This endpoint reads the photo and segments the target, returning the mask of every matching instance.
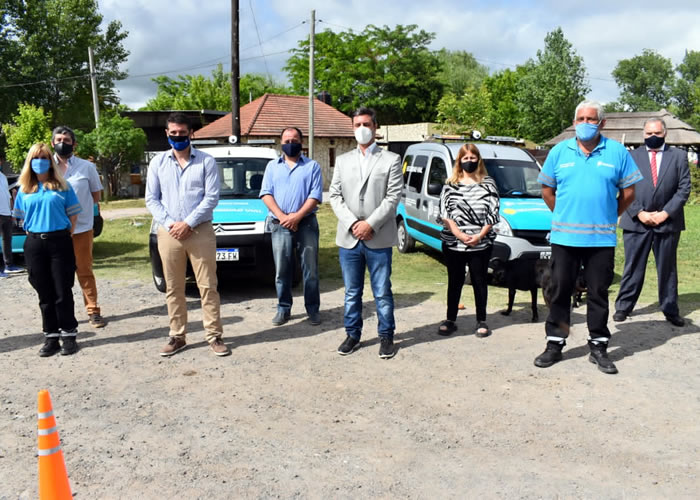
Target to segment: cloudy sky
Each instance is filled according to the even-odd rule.
[[[697,0],[606,0],[571,1],[561,0],[431,0],[427,1],[407,0],[239,0],[241,74],[252,72],[267,74],[280,81],[287,81],[282,69],[291,49],[297,47],[300,40],[308,37],[310,12],[316,9],[317,31],[362,31],[367,24],[379,25],[416,24],[422,29],[436,33],[431,49],[467,50],[493,72],[521,64],[542,48],[545,35],[559,26],[584,60],[592,90],[589,97],[605,102],[617,99],[618,89],[610,73],[618,61],[638,55],[646,48],[653,49],[678,64],[687,50],[700,50],[700,7]],[[217,63],[223,63],[225,71],[230,71],[230,2],[223,0],[98,0],[105,21],[120,20],[129,35],[124,44],[131,54],[125,67],[130,76],[116,85],[123,103],[137,109],[156,94],[151,78],[156,75],[201,74],[209,75]]]

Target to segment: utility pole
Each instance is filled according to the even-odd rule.
[[[231,96],[232,114],[232,134],[229,138],[229,142],[232,144],[240,143],[241,139],[240,116],[240,87],[239,34],[239,0],[231,0],[231,82],[232,92]]]
[[[89,64],[92,94],[93,109],[94,113],[95,123],[95,127],[98,128],[99,126],[99,109],[98,100],[95,68],[93,51],[92,47],[88,47]]]
[[[315,44],[315,10],[311,10],[311,17],[309,42],[309,136],[308,149],[310,158],[314,158],[314,81],[315,77],[314,72]]]

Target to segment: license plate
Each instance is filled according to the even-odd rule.
[[[216,261],[239,261],[239,249],[235,248],[227,249],[221,248],[216,249]]]
[[[540,254],[540,259],[544,259],[546,260],[551,259],[551,251],[541,251]]]

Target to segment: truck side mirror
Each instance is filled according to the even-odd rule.
[[[443,185],[438,183],[429,183],[428,186],[427,191],[429,195],[438,196],[442,193]]]

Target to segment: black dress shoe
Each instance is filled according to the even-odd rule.
[[[544,352],[534,359],[534,365],[541,368],[545,368],[549,367],[558,362],[562,360],[562,347],[564,346],[559,346],[548,343],[546,348]]]
[[[45,342],[39,352],[39,357],[49,357],[59,352],[61,348],[60,349],[59,338],[57,337],[50,337],[45,339]]]
[[[681,316],[677,315],[666,315],[666,320],[673,324],[674,326],[681,327],[685,325],[685,321]]]
[[[619,310],[615,312],[613,316],[613,320],[616,322],[622,322],[626,320],[628,316],[626,312]]]
[[[62,337],[62,344],[60,351],[61,355],[71,355],[77,352],[78,348],[77,342],[75,336],[70,336],[68,337]]]
[[[614,374],[619,373],[615,365],[609,358],[607,352],[605,348],[597,348],[591,347],[591,349],[589,357],[589,361],[592,363],[597,364],[599,370],[604,373],[609,374]]]

